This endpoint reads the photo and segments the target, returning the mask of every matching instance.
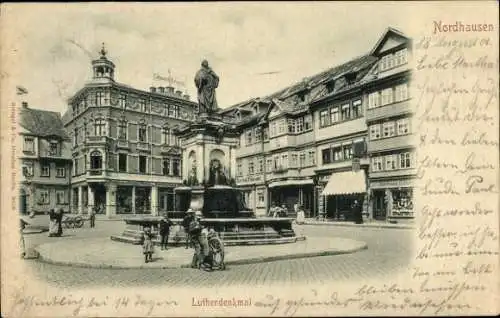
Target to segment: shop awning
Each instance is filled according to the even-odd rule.
[[[310,184],[311,185],[313,184],[313,180],[311,179],[304,179],[300,180],[287,180],[271,182],[269,185],[269,188],[284,186],[306,185]]]
[[[321,195],[338,195],[349,194],[366,193],[366,183],[365,174],[364,170],[359,170],[357,171],[349,171],[345,172],[333,173],[330,177],[328,182]]]

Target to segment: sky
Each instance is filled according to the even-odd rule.
[[[151,86],[167,86],[167,82],[153,80],[154,72],[167,77],[169,70],[176,80],[185,84],[176,86],[190,95],[192,100],[196,99],[193,78],[203,59],[207,59],[221,80],[217,93],[219,107],[224,108],[251,98],[267,95],[317,73],[370,51],[387,27],[394,27],[405,33],[409,23],[407,12],[412,8],[394,3],[342,3],[338,2],[304,3],[299,2],[259,3],[243,3],[137,4],[132,3],[114,4],[83,3],[33,4],[14,4],[3,8],[4,25],[13,25],[4,44],[11,65],[17,65],[6,70],[16,79],[16,84],[25,87],[30,93],[24,97],[31,107],[63,112],[67,109],[66,100],[91,79],[91,60],[97,58],[103,41],[108,51],[108,56],[116,65],[114,80],[146,91]]]

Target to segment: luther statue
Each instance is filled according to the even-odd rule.
[[[215,90],[218,86],[219,82],[219,78],[215,72],[210,68],[207,61],[203,60],[201,64],[201,69],[196,73],[194,81],[197,89],[199,108],[199,113],[211,113],[217,110],[218,107],[216,99]]]

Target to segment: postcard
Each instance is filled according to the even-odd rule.
[[[422,2],[240,2],[176,3],[2,3],[1,38],[1,243],[2,317],[21,317],[366,316],[428,316],[498,314],[500,305],[498,267],[499,107],[498,2]]]

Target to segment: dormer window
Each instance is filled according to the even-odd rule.
[[[382,56],[379,62],[379,71],[383,71],[391,69],[398,66],[406,64],[408,60],[408,52],[407,48],[404,48],[393,53]]]
[[[49,150],[49,155],[54,156],[58,156],[59,154],[59,142],[55,141],[51,141],[50,143]]]
[[[334,91],[335,85],[335,81],[331,81],[326,84],[326,89],[328,93],[332,93]]]

